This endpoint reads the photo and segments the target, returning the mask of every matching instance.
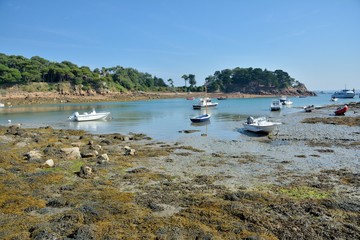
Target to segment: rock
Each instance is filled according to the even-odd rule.
[[[93,173],[93,172],[92,168],[86,165],[82,165],[84,166],[81,166],[79,173],[78,171],[78,176],[82,178],[88,178],[92,177]]]
[[[98,145],[90,145],[89,149],[100,151],[102,150],[102,146]]]
[[[29,144],[25,142],[18,142],[17,144],[16,142],[16,147],[21,148],[26,146],[27,145]]]
[[[84,143],[80,142],[74,142],[70,144],[74,147],[80,147],[86,145]]]
[[[142,166],[140,166],[138,167],[132,168],[127,170],[127,173],[133,173],[131,174],[136,173],[145,173],[150,171],[150,170]]]
[[[107,154],[102,154],[102,155],[98,157],[98,161],[96,161],[100,164],[104,163],[109,162],[110,159],[109,158]]]
[[[200,132],[200,130],[185,130],[182,132],[189,134],[189,133]]]
[[[34,162],[38,162],[41,161],[42,155],[40,151],[38,150],[33,150],[23,155],[27,158],[28,161]]]
[[[55,164],[53,160],[54,159],[48,159],[48,161],[47,159],[43,165],[45,166],[52,167],[56,166],[55,165]]]
[[[113,143],[111,141],[107,139],[104,139],[100,142],[105,145],[109,145]]]
[[[129,146],[126,146],[124,147],[125,151],[124,155],[133,155],[131,156],[135,155],[135,149],[130,148]]]
[[[80,159],[81,158],[81,154],[79,148],[80,147],[74,147],[70,148],[62,148],[61,151],[66,154],[65,158],[68,160],[76,159]]]
[[[95,150],[91,151],[89,151],[81,153],[82,158],[87,158],[96,157],[98,154],[99,153]]]

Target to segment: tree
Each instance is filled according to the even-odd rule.
[[[189,78],[189,76],[185,74],[180,78],[183,78],[185,82],[185,89],[187,89],[187,84],[186,84]]]
[[[190,89],[194,88],[192,87],[196,85],[195,75],[193,74],[189,74],[188,76],[190,88]]]
[[[172,79],[171,78],[167,80],[167,81],[172,89],[174,88],[174,83]]]
[[[174,83],[172,79],[171,78],[167,80],[171,87],[173,88],[174,87]]]
[[[20,81],[21,79],[21,74],[18,70],[13,68],[9,68],[6,66],[2,64],[0,64],[0,83],[16,83]]]

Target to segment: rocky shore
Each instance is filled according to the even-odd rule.
[[[241,139],[237,141],[227,141],[189,133],[177,142],[158,142],[144,135],[126,135],[116,134],[96,135],[74,130],[56,130],[49,127],[34,129],[25,129],[15,125],[0,127],[0,239],[360,239],[360,103],[354,103],[347,114],[339,117],[331,116],[332,108],[317,109],[310,113],[300,112],[287,115],[279,119],[283,123],[276,132],[268,136],[253,135],[238,129]]]
[[[0,102],[8,106],[24,105],[28,104],[61,103],[69,103],[92,102],[103,102],[126,101],[151,100],[152,99],[177,98],[183,98],[194,97],[196,98],[203,97],[203,93],[193,92],[195,93],[173,92],[142,92],[142,91],[122,93],[112,93],[112,92],[101,94],[63,94],[56,91],[50,92],[25,92],[16,90],[18,91],[8,91],[4,94],[0,95]],[[260,95],[253,94],[233,93],[229,93],[225,94],[221,93],[208,93],[207,96],[214,98],[220,97],[235,98],[243,98],[266,97],[270,97],[275,96],[266,94]]]

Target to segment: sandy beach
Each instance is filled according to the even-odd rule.
[[[177,142],[160,142],[143,135],[125,136],[118,134],[95,135],[73,130],[55,130],[49,127],[37,129],[24,129],[19,126],[1,126],[0,131],[0,189],[2,193],[0,199],[0,238],[6,239],[165,239],[360,239],[360,127],[360,105],[353,103],[345,116],[332,116],[333,107],[317,109],[311,113],[297,112],[274,120],[282,122],[277,131],[268,136],[252,134],[244,131],[240,122],[238,131],[241,138],[235,141],[215,139],[209,136],[201,136],[199,132],[183,133]],[[51,159],[54,163],[53,167],[44,163]]]

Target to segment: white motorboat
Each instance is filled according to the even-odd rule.
[[[215,107],[219,104],[216,102],[211,102],[213,101],[209,98],[208,97],[204,98],[200,98],[199,103],[194,105],[193,104],[193,109],[199,109],[204,108]]]
[[[336,91],[333,95],[332,93],[332,98],[354,98],[355,94],[355,90],[343,89],[344,90]]]
[[[288,99],[282,103],[284,104],[282,105],[291,105],[294,103],[289,99]]]
[[[258,133],[259,132],[270,133],[278,126],[282,124],[282,123],[277,122],[273,122],[269,121],[264,117],[257,118],[249,117],[248,117],[246,122],[243,125],[245,130]]]
[[[281,105],[280,100],[273,100],[270,105],[271,112],[272,111],[277,111],[281,110]]]
[[[338,101],[338,98],[334,97],[331,97],[330,101],[335,101],[333,102]]]
[[[1,103],[0,102],[0,107],[5,107],[5,104]]]
[[[107,118],[110,114],[110,112],[96,112],[94,108],[93,110],[89,112],[85,112],[82,114],[78,114],[80,113],[76,112],[70,116],[69,117],[68,119],[72,121],[82,122],[83,121],[88,121],[103,120]]]
[[[280,103],[283,105],[290,105],[294,103],[289,99],[288,100],[286,96],[281,96],[283,97],[279,98]]]

